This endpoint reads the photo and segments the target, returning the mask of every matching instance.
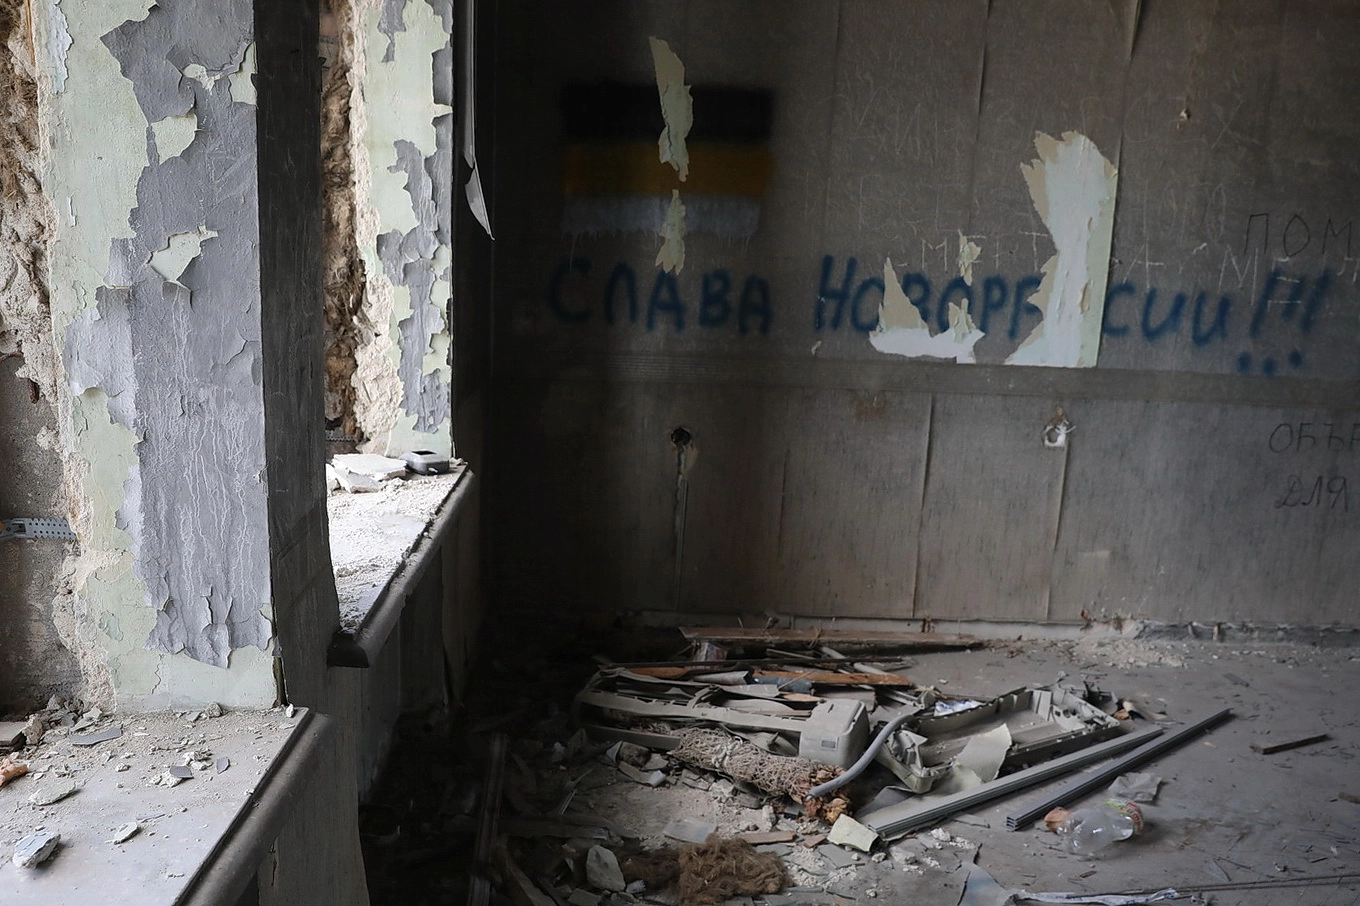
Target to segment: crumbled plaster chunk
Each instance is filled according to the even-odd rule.
[[[125,824],[116,829],[110,842],[116,844],[120,844],[130,839],[138,833],[141,829],[141,825],[134,821]]]
[[[28,799],[31,804],[37,806],[47,806],[66,798],[76,792],[77,787],[73,779],[68,778],[40,786]]]
[[[26,836],[16,845],[12,858],[13,864],[18,867],[27,869],[34,868],[51,857],[60,843],[61,837],[59,833],[53,832],[38,832]]]

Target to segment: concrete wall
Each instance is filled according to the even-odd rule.
[[[1359,251],[1352,220],[1360,207],[1359,116],[1346,100],[1356,77],[1360,13],[1348,3],[866,2],[602,2],[501,4],[497,26],[501,76],[495,119],[497,242],[492,502],[498,588],[507,601],[690,614],[775,612],[839,617],[1069,621],[1101,617],[1356,623],[1346,563],[1360,541]],[[634,117],[626,103],[598,118],[563,100],[569,86],[658,85],[650,37],[667,41],[692,89],[694,137],[687,180],[658,160],[600,186],[590,208],[573,161],[599,159],[600,124]],[[745,136],[743,154],[772,168],[731,206],[713,139],[732,124],[704,123],[704,101],[726,87],[766,92],[773,107],[767,135]],[[664,271],[677,230],[663,220],[670,188],[687,207],[683,267]],[[652,143],[661,129],[664,82],[652,92]]]

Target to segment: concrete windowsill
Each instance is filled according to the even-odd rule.
[[[464,465],[454,474],[410,479],[410,483],[425,481],[443,481],[448,489],[432,514],[385,509],[382,493],[354,495],[346,513],[331,513],[332,557],[342,612],[342,626],[333,637],[328,653],[329,665],[364,668],[372,665],[400,618],[403,608],[439,552],[465,501],[470,497],[475,477]],[[385,545],[387,567],[376,575],[370,570],[358,576],[346,562],[346,545],[339,542],[349,525],[356,525],[385,515],[392,530],[374,543]]]
[[[0,866],[0,902],[54,906],[107,902],[228,906],[235,903],[254,877],[267,849],[277,837],[294,802],[302,793],[333,730],[326,718],[301,709],[289,719],[280,708],[269,711],[231,711],[221,717],[189,723],[174,712],[120,715],[108,723],[121,725],[124,736],[89,747],[76,747],[59,731],[20,756],[34,772],[0,788],[0,806],[7,814],[0,829],[11,842],[39,828],[61,833],[61,845],[49,860],[34,869],[15,868],[8,856],[14,843],[4,847],[5,857]],[[154,785],[150,781],[181,759],[180,750],[210,751],[214,765],[173,787]],[[30,805],[29,796],[64,770],[78,785],[78,791],[48,806]],[[121,844],[110,843],[116,829],[135,820],[142,830]],[[219,774],[214,764],[219,757],[231,763]]]

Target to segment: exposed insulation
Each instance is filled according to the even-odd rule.
[[[365,270],[355,237],[355,164],[352,146],[351,113],[354,89],[353,60],[356,41],[354,0],[329,0],[329,17],[322,39],[323,65],[322,127],[323,223],[322,247],[325,318],[325,416],[329,424],[350,436],[359,436],[360,428],[355,415],[355,389],[352,381],[357,367],[355,352],[359,339],[356,318],[362,306]]]
[[[680,903],[704,906],[723,903],[735,897],[755,897],[780,893],[787,881],[783,864],[776,854],[759,852],[749,843],[739,838],[723,839],[713,835],[704,844],[625,855],[619,861],[625,881],[643,881],[649,894],[676,888]]]
[[[24,361],[17,374],[34,382],[45,399],[54,401],[57,376],[51,329],[47,283],[47,249],[55,213],[41,190],[37,90],[31,29],[24,0],[0,0],[0,37],[4,45],[0,55],[0,96],[6,98],[6,109],[0,116],[0,227],[0,359],[18,354]]]
[[[789,796],[801,804],[808,815],[832,822],[840,815],[848,812],[849,802],[843,788],[830,798],[812,798],[808,795],[811,789],[840,775],[842,769],[798,758],[773,755],[746,741],[717,731],[697,729],[683,731],[679,746],[670,752],[672,757],[691,765],[723,774],[733,779],[750,783],[771,794]]]

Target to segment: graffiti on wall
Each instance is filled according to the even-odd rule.
[[[623,261],[599,269],[589,257],[575,256],[562,262],[549,280],[547,309],[564,325],[626,325],[677,333],[690,329],[734,329],[740,336],[767,337],[781,316],[806,325],[817,335],[852,331],[875,340],[883,336],[883,312],[890,296],[904,299],[918,320],[918,329],[936,338],[959,328],[961,312],[967,315],[967,327],[980,335],[1001,335],[1011,342],[1021,343],[1044,319],[1044,312],[1032,302],[1044,279],[1042,274],[978,274],[971,282],[963,276],[940,278],[910,269],[897,277],[889,264],[881,275],[866,270],[856,257],[823,256],[816,289],[791,307],[774,298],[768,278],[718,267],[703,273],[696,286],[684,291],[675,275],[660,269],[639,269]],[[1266,334],[1292,340],[1292,346],[1278,358],[1237,351],[1235,361],[1238,372],[1271,375],[1307,369],[1307,343],[1337,287],[1337,274],[1325,267],[1315,272],[1296,272],[1278,266],[1268,272],[1251,292],[1227,293],[1191,288],[1170,289],[1124,281],[1109,287],[1105,296],[1101,331],[1104,341],[1161,344],[1180,338],[1198,349],[1246,346]],[[946,347],[935,357],[969,361]]]

